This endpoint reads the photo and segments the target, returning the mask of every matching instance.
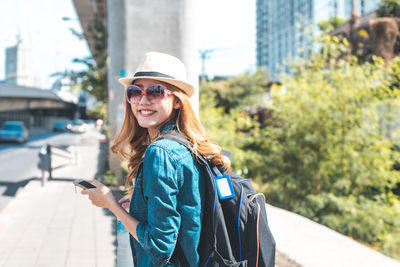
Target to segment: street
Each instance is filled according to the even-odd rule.
[[[33,135],[30,137],[28,142],[24,144],[8,143],[0,143],[0,211],[14,198],[19,189],[23,188],[30,180],[41,177],[41,172],[37,166],[39,158],[38,154],[42,145],[47,144],[59,146],[74,146],[83,144],[90,141],[91,133],[96,130],[92,127],[89,127],[88,131],[84,134],[60,133],[51,132]],[[53,168],[61,164],[71,164],[70,160],[65,158],[61,158],[57,156],[53,156]]]
[[[8,203],[0,212],[0,266],[66,266],[116,266],[116,220],[109,211],[93,206],[86,196],[81,195],[78,188],[75,192],[72,180],[79,178],[94,179],[104,165],[105,145],[101,134],[93,128],[83,134],[56,133],[49,133],[39,136],[34,136],[26,146],[19,147],[12,144],[3,144],[0,150],[2,162],[2,180],[7,172],[14,172],[8,184],[18,188],[17,194],[13,198],[15,188],[4,194],[4,185],[3,190],[2,204]],[[23,184],[33,176],[36,177],[40,171],[36,169],[36,163],[40,146],[47,142],[53,145],[71,144],[70,150],[79,157],[76,162],[56,155],[56,148],[52,146],[53,177],[43,187],[39,179],[31,180],[22,188]]]

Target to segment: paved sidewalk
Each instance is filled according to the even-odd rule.
[[[99,133],[93,131],[84,135],[82,144],[72,147],[78,153],[78,160],[76,164],[69,163],[53,171],[53,178],[42,188],[40,180],[33,180],[25,187],[7,207],[0,212],[0,266],[5,267],[24,266],[69,266],[73,267],[82,266],[88,267],[93,266],[116,266],[116,225],[115,218],[106,210],[92,206],[87,197],[80,194],[81,189],[77,188],[77,194],[71,181],[78,178],[94,179],[102,160],[100,153]]]

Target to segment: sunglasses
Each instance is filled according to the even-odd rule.
[[[150,102],[155,103],[159,103],[169,95],[173,93],[170,90],[166,89],[165,86],[159,84],[155,84],[150,86],[146,89],[145,90],[135,85],[129,85],[126,89],[126,97],[128,102],[131,103],[139,103],[141,100],[143,95],[146,95],[147,100]]]

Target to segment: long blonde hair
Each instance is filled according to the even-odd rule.
[[[221,147],[210,142],[207,137],[205,129],[196,117],[189,100],[189,98],[183,91],[172,85],[168,84],[168,88],[172,91],[174,96],[180,101],[181,107],[178,111],[176,117],[178,132],[189,140],[193,144],[192,153],[195,155],[200,154],[215,166],[221,166],[226,172],[230,173],[230,163],[229,159],[222,155],[222,151]],[[111,147],[112,152],[120,155],[129,161],[128,167],[129,171],[126,179],[125,186],[130,194],[133,189],[132,180],[136,178],[136,175],[140,162],[143,161],[146,148],[154,141],[150,137],[146,128],[142,128],[139,124],[131,109],[130,105],[125,99],[125,118],[120,131],[116,136]]]

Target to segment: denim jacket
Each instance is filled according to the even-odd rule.
[[[171,257],[178,242],[191,266],[199,266],[199,256],[197,250],[200,238],[203,201],[202,196],[205,174],[202,167],[193,157],[189,149],[175,141],[166,139],[159,139],[148,146],[146,150],[143,163],[139,168],[136,180],[129,213],[140,222],[136,229],[138,241],[131,236],[131,246],[139,267],[158,266],[180,266],[179,263],[170,263]],[[176,121],[169,121],[161,127],[159,134],[176,128]]]

